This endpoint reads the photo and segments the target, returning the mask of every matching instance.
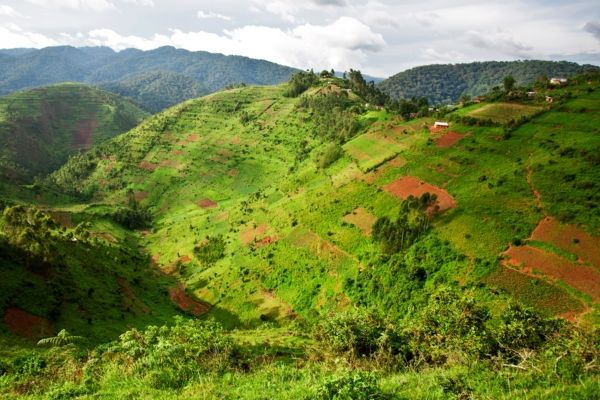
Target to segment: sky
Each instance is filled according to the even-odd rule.
[[[418,65],[477,61],[530,59],[563,60],[600,65],[600,3],[596,0],[479,1],[471,0],[222,0],[217,1],[193,0],[0,0],[0,48],[41,47],[60,45],[87,46],[108,46],[118,51],[131,47],[147,50],[167,45],[194,51],[205,51],[263,59],[303,69],[332,69],[343,71],[353,67],[373,76],[385,77]]]

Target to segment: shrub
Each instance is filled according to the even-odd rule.
[[[369,313],[365,310],[359,309],[332,314],[321,323],[317,329],[317,338],[324,342],[328,348],[338,353],[346,354],[352,357],[361,357],[378,355],[406,356],[406,344],[393,325],[387,323],[379,317]]]
[[[386,398],[377,385],[377,380],[373,374],[359,371],[357,372],[348,372],[334,377],[328,380],[319,386],[313,399],[318,400],[373,400]]]
[[[328,167],[340,158],[344,153],[342,148],[339,144],[335,143],[330,143],[324,150],[319,157],[318,162],[318,166],[323,169]]]
[[[203,242],[195,246],[194,252],[199,261],[207,265],[212,264],[216,262],[222,258],[224,254],[226,243],[222,235],[217,236],[208,238]]]

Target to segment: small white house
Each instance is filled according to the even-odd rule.
[[[434,123],[434,127],[437,128],[448,128],[449,126],[449,122],[437,121]]]
[[[549,82],[550,82],[551,85],[558,85],[563,86],[561,85],[566,85],[568,82],[567,78],[559,77],[553,77],[555,78],[551,78]]]

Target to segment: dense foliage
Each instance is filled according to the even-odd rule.
[[[519,86],[533,84],[542,75],[549,77],[556,76],[571,76],[587,70],[598,68],[588,65],[583,66],[569,62],[560,62],[528,60],[526,61],[496,62],[477,62],[465,64],[432,65],[413,68],[395,75],[377,85],[381,90],[396,99],[409,99],[413,97],[426,97],[430,103],[435,104],[455,102],[463,96],[471,97],[484,94],[496,86],[502,86],[504,78],[511,75]]]
[[[0,60],[0,94],[6,94],[22,89],[63,82],[81,82],[106,85],[106,88],[112,89],[133,99],[147,110],[152,111],[172,105],[189,98],[198,97],[199,92],[214,92],[230,84],[241,83],[265,85],[279,83],[287,80],[295,69],[264,61],[238,56],[227,56],[203,52],[192,52],[171,47],[164,47],[148,51],[144,51],[133,49],[117,52],[105,47],[95,47],[77,48],[66,46],[59,46],[5,54]],[[152,98],[153,94],[159,95],[160,99]]]
[[[168,107],[182,102],[188,99],[199,97],[208,93],[197,80],[185,75],[171,72],[165,72],[158,71],[154,72],[146,72],[122,79],[118,81],[99,84],[102,88],[132,100],[139,104],[145,109],[153,113],[158,112]]]

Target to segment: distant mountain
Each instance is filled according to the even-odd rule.
[[[113,94],[96,88],[81,84],[62,84],[19,92],[0,98],[0,179],[18,181],[31,178],[36,175],[44,175],[59,167],[73,154],[128,130],[143,120],[148,114],[132,103]]]
[[[204,52],[192,52],[172,47],[164,47],[148,51],[133,49],[116,52],[106,47],[88,47],[78,48],[67,46],[57,46],[38,50],[20,49],[0,51],[0,94],[7,94],[18,90],[69,81],[97,84],[118,89],[120,93],[128,93],[131,98],[148,110],[157,111],[159,106],[163,108],[177,103],[185,99],[205,93],[216,91],[230,84],[241,83],[264,85],[276,84],[287,80],[296,69],[261,60],[238,56],[229,56]],[[185,97],[174,95],[185,81],[190,85],[193,81],[197,84],[185,90]],[[149,92],[158,94],[167,93],[158,99],[148,97]],[[149,90],[144,86],[150,81],[153,87]]]
[[[575,63],[563,61],[559,62],[530,60],[528,61],[496,62],[478,62],[462,64],[430,65],[413,68],[395,75],[379,83],[379,88],[394,98],[426,97],[430,102],[435,104],[453,102],[457,100],[463,95],[472,96],[482,95],[495,86],[501,85],[504,77],[511,75],[516,79],[517,84],[521,85],[532,84],[540,75],[553,76],[570,76],[587,70],[599,68],[591,65],[580,65]]]
[[[210,92],[194,79],[188,76],[181,74],[169,72],[154,71],[131,76],[120,81],[105,83],[99,85],[104,89],[135,101],[142,105],[149,111],[155,113],[163,109],[191,98],[200,97]]]

